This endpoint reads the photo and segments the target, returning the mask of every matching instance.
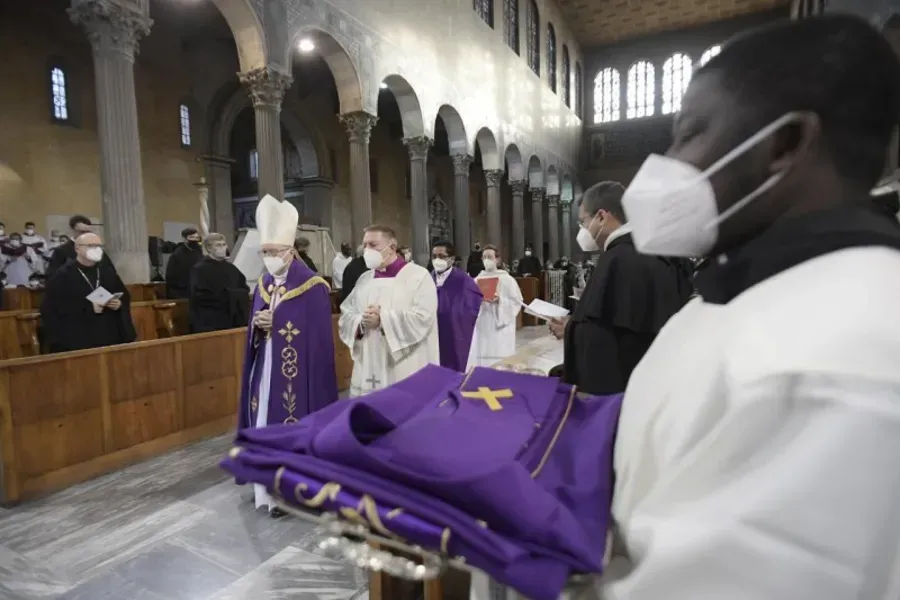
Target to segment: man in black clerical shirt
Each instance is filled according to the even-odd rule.
[[[74,241],[75,259],[64,264],[49,281],[40,310],[43,335],[50,352],[64,352],[119,344],[134,341],[136,336],[130,313],[130,297],[125,286],[114,269],[103,262],[104,255],[102,242],[99,236],[93,233],[84,233]],[[103,304],[90,301],[87,297],[101,288],[118,297],[113,297]]]
[[[189,307],[189,325],[191,333],[200,333],[246,326],[249,319],[249,289],[245,277],[238,268],[226,260],[228,252],[225,236],[218,233],[209,233],[203,242],[207,255],[196,264],[191,271]]]
[[[56,271],[68,262],[76,258],[75,238],[83,234],[92,232],[92,222],[88,217],[81,215],[74,215],[69,220],[69,227],[72,232],[71,239],[65,236],[61,236],[59,245],[54,248],[49,259],[46,274],[48,281]],[[115,271],[115,267],[107,255],[104,253],[101,263],[104,267],[109,268]]]
[[[516,276],[521,277],[535,277],[540,278],[543,269],[540,259],[533,255],[532,247],[530,245],[526,245],[525,254],[519,261]]]
[[[604,251],[599,257],[594,272],[570,318],[552,320],[550,330],[558,338],[564,338],[564,361],[562,376],[566,382],[577,385],[583,391],[590,394],[610,394],[624,391],[631,373],[667,320],[688,301],[691,288],[688,272],[681,268],[679,261],[639,254],[634,247],[621,202],[625,187],[616,182],[602,182],[588,189],[583,195],[579,209],[579,246],[586,252]]]
[[[295,239],[295,248],[298,254],[310,270],[318,274],[318,269],[313,260],[310,258],[308,254],[310,246],[310,242],[308,238],[300,236]]]
[[[166,288],[166,298],[171,299],[187,299],[190,294],[190,281],[192,268],[203,258],[199,232],[194,227],[187,227],[181,233],[183,242],[177,246],[167,262],[165,274]]]

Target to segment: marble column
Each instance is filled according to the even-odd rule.
[[[533,255],[539,258],[543,263],[547,258],[542,256],[543,252],[543,228],[542,207],[544,196],[544,188],[531,188],[530,192],[532,204],[532,218],[533,236],[532,243]]]
[[[485,170],[485,175],[487,190],[487,205],[486,207],[487,219],[488,243],[495,245],[499,248],[502,247],[501,220],[500,193],[500,188],[504,171],[502,170]]]
[[[281,202],[285,199],[284,182],[284,156],[282,147],[280,113],[285,92],[290,88],[293,79],[290,75],[269,67],[260,67],[239,74],[240,81],[248,88],[255,112],[255,130],[258,159],[258,196],[271,195]]]
[[[562,254],[571,259],[573,255],[573,250],[571,233],[572,231],[571,208],[572,205],[571,200],[561,200],[562,222]]]
[[[454,171],[454,199],[453,204],[454,226],[454,243],[458,257],[465,261],[471,248],[469,213],[469,169],[473,160],[472,156],[461,154],[452,155]]]
[[[134,78],[134,64],[140,38],[149,33],[152,20],[142,13],[105,0],[74,0],[68,14],[73,22],[84,27],[92,47],[97,112],[103,225],[106,248],[125,284],[149,282],[150,277],[147,220],[143,186],[140,144]]]
[[[204,165],[204,175],[209,186],[210,220],[210,226],[212,230],[225,236],[229,247],[233,245],[235,238],[235,230],[233,200],[231,182],[231,168],[235,161],[231,158],[211,155],[203,155],[196,159]]]
[[[525,242],[524,196],[527,185],[527,180],[516,180],[509,182],[512,192],[512,246],[510,250],[510,256],[505,258],[510,260],[524,256]]]
[[[423,136],[403,139],[408,150],[410,162],[410,189],[412,240],[411,250],[416,263],[420,265],[427,265],[430,257],[429,222],[427,188],[427,156],[433,142],[430,138]]]
[[[363,230],[373,223],[370,170],[369,145],[371,132],[377,122],[378,117],[362,111],[339,115],[340,120],[347,129],[350,143],[350,184],[351,206],[351,233],[354,246],[362,242]]]
[[[549,250],[548,255],[545,259],[549,259],[555,262],[560,258],[559,237],[560,225],[558,213],[560,195],[551,195],[547,196],[548,208],[548,242]]]

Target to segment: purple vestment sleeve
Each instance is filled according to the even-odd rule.
[[[465,373],[475,325],[483,297],[475,281],[462,270],[454,268],[447,277],[442,286],[437,288],[438,300],[438,329],[441,366]]]

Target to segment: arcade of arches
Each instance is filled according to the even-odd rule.
[[[0,47],[7,58],[0,67],[0,218],[12,231],[30,219],[42,230],[59,226],[69,214],[82,213],[99,219],[112,256],[127,281],[148,281],[147,237],[166,236],[186,224],[199,224],[198,185],[208,189],[211,228],[233,238],[239,228],[252,226],[256,199],[267,192],[296,204],[304,222],[329,229],[334,242],[360,243],[362,227],[374,222],[392,226],[421,262],[435,239],[449,238],[464,250],[476,241],[499,244],[506,256],[519,256],[529,242],[550,259],[571,252],[574,222],[570,208],[579,188],[575,170],[581,143],[581,55],[554,0],[483,3],[491,12],[473,11],[466,3],[426,0],[434,11],[401,11],[397,2],[329,3],[319,1],[201,0],[46,0],[28,3],[0,0]]]

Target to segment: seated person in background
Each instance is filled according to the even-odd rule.
[[[64,352],[132,342],[136,336],[130,313],[130,295],[114,269],[103,262],[104,253],[101,238],[93,233],[84,233],[75,240],[76,259],[62,266],[49,281],[40,309],[42,329],[50,352]],[[104,305],[93,303],[86,298],[101,287],[112,294],[121,294],[120,298],[112,298]]]
[[[315,264],[308,254],[310,246],[310,242],[308,238],[300,236],[295,239],[294,246],[299,256],[310,270],[318,274],[318,270]]]
[[[165,271],[166,299],[187,299],[190,294],[190,283],[192,268],[204,257],[200,242],[200,235],[196,228],[188,227],[181,231],[183,242],[177,246],[167,262]]]
[[[249,319],[249,289],[245,277],[240,270],[227,260],[228,249],[224,235],[217,233],[211,233],[202,241],[207,255],[194,266],[191,272],[189,306],[189,331],[193,334],[246,326]]]

